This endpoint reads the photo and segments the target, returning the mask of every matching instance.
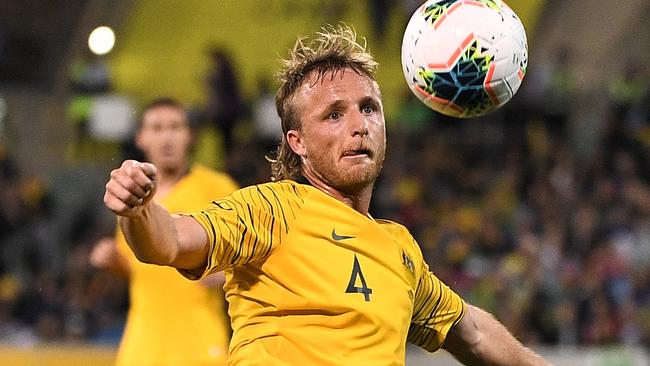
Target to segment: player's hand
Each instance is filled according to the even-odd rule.
[[[128,277],[130,268],[128,260],[119,253],[115,239],[111,237],[104,237],[99,240],[92,249],[89,259],[91,264],[95,267],[104,270],[106,270],[116,275],[123,277]]]
[[[133,160],[125,160],[119,168],[112,170],[110,175],[110,179],[106,185],[106,191],[104,197],[104,202],[107,207],[117,215],[122,216],[133,216],[139,213],[145,205],[149,203],[154,196],[157,187],[156,174],[157,169],[153,164],[147,163],[143,163]]]
[[[97,242],[93,248],[90,255],[90,263],[95,267],[102,269],[106,269],[111,268],[118,259],[119,254],[117,249],[116,244],[114,239],[109,237],[104,237]]]
[[[223,272],[219,272],[208,275],[207,277],[206,277],[200,280],[199,283],[204,286],[210,288],[222,288],[226,280],[225,275]]]

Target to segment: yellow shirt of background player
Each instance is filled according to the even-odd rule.
[[[199,283],[189,281],[172,268],[141,263],[135,257],[127,245],[121,232],[117,234],[118,249],[130,261],[130,306],[125,332],[118,353],[116,365],[120,366],[225,365],[230,333],[230,327],[225,314],[224,295],[220,288],[209,288]],[[202,166],[196,165],[191,169],[190,173],[181,179],[159,203],[172,213],[176,213],[202,209],[215,200],[223,197],[237,189],[236,184],[227,175],[215,172]]]
[[[393,222],[369,218],[311,186],[288,181],[246,187],[215,203],[207,210],[192,214],[204,227],[211,243],[208,265],[203,275],[226,268],[227,283],[225,287],[234,333],[230,348],[229,365],[404,365],[406,339],[431,351],[440,347],[450,327],[463,316],[464,302],[428,270],[418,246],[405,228]],[[182,271],[188,278],[200,277]]]

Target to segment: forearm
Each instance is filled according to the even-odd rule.
[[[119,223],[129,246],[137,258],[142,262],[161,265],[171,265],[176,257],[178,252],[178,238],[173,219],[170,213],[165,208],[152,201],[144,206],[138,214],[128,217],[119,217]]]
[[[450,336],[445,348],[449,351],[460,361],[466,365],[532,366],[547,366],[551,364],[546,361],[515,339],[502,324],[497,321],[492,315],[478,308],[469,305],[463,321],[466,327],[473,328],[470,332],[465,328],[465,335],[462,341],[458,338],[458,334]],[[471,334],[468,338],[467,334]]]
[[[485,364],[523,366],[532,366],[551,365],[532,351],[524,346],[510,334],[508,330],[490,314],[480,309],[476,308],[478,316],[474,316],[479,328],[483,331],[482,338],[476,346],[475,352],[481,362],[476,364]]]
[[[135,255],[141,262],[170,266],[191,271],[202,269],[206,265],[209,248],[208,238],[202,226],[193,217],[179,216],[173,216],[165,209],[153,201],[156,190],[156,166],[127,159],[119,168],[112,171],[110,180],[106,185],[106,191],[104,197],[104,202],[109,209],[119,216],[119,223],[128,244]]]

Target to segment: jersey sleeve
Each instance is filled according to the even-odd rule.
[[[235,266],[263,260],[269,256],[272,252],[283,240],[288,233],[302,205],[302,196],[305,192],[288,183],[271,183],[244,188],[222,199],[215,201],[206,209],[189,215],[198,221],[204,229],[208,237],[209,251],[206,267],[199,273],[183,270],[179,270],[183,275],[191,279],[197,279]]]
[[[440,348],[446,338],[447,334],[451,327],[457,323],[463,317],[465,310],[465,304],[461,297],[454,292],[434,275],[429,269],[427,264],[423,262],[422,273],[419,280],[414,300],[414,308],[407,339],[410,342],[431,352]]]

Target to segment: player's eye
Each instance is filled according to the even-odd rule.
[[[334,111],[329,114],[329,118],[333,120],[337,120],[341,118],[342,116],[342,114],[341,113],[337,111]]]
[[[373,112],[374,110],[374,108],[370,105],[364,105],[362,108],[362,113],[367,114],[369,114]]]

